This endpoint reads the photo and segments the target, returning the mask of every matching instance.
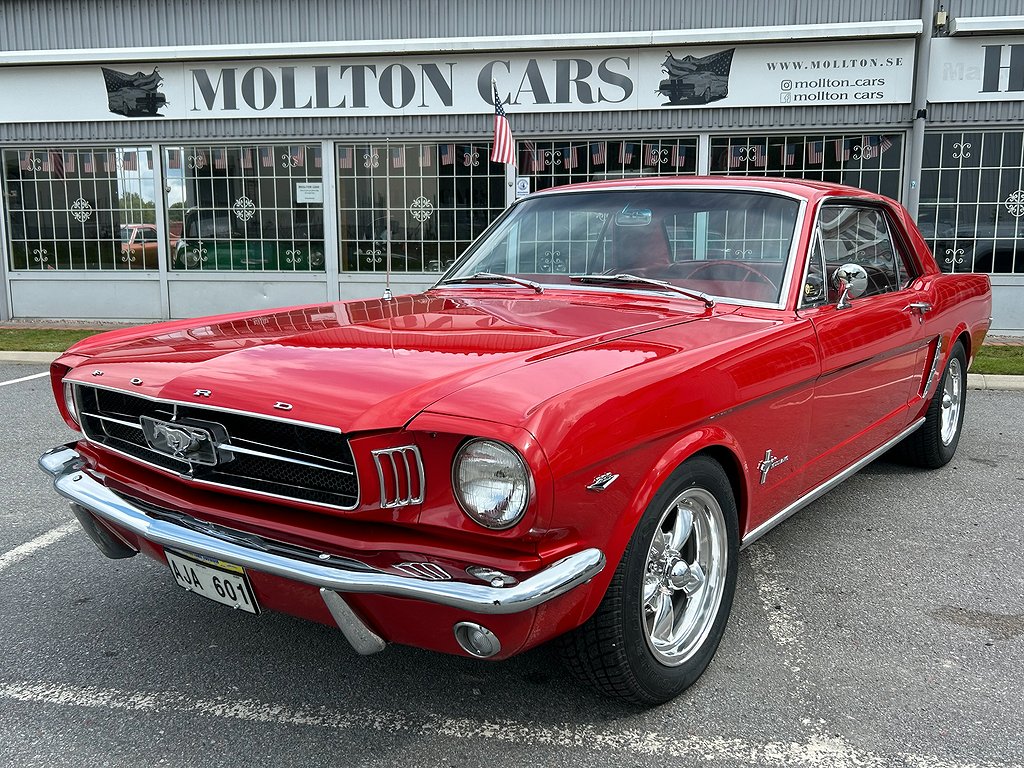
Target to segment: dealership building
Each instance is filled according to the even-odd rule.
[[[897,198],[915,215],[943,270],[991,274],[995,331],[1024,334],[1024,22],[1019,0],[867,0],[848,4],[783,0],[724,0],[714,3],[508,0],[502,3],[293,0],[289,3],[85,0],[43,4],[0,1],[0,152],[3,162],[0,226],[0,319],[62,318],[140,321],[381,295],[389,281],[394,294],[424,289],[517,196],[563,184],[599,179],[705,174],[801,177],[853,185]],[[505,105],[516,143],[516,166],[490,162],[495,88]],[[553,238],[543,269],[566,269],[565,240]]]

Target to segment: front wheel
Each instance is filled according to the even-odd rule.
[[[696,681],[710,662],[722,638],[733,599],[738,563],[738,530],[736,506],[732,487],[722,467],[708,457],[693,457],[676,470],[656,495],[641,518],[599,608],[589,621],[562,640],[563,652],[574,672],[607,695],[646,705],[660,704],[672,699]]]

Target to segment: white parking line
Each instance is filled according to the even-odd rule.
[[[72,520],[0,555],[0,572],[34,554],[40,550],[60,540],[79,528],[78,520]]]
[[[14,379],[0,382],[0,387],[14,384],[44,377],[49,375],[49,372],[43,372],[41,373],[35,374]]]
[[[536,722],[493,719],[479,720],[388,709],[332,710],[322,706],[293,708],[249,699],[202,699],[171,691],[134,691],[27,681],[0,682],[0,699],[51,705],[125,711],[168,713],[190,717],[197,715],[246,722],[356,731],[358,735],[371,731],[412,736],[507,742],[523,745],[600,753],[617,752],[683,759],[687,763],[768,766],[828,766],[832,768],[889,768],[898,765],[920,768],[1024,768],[1024,765],[972,760],[964,762],[934,756],[899,752],[887,755],[860,749],[837,737],[813,734],[803,741],[762,742],[630,729],[618,732],[601,730],[591,725],[544,725]]]

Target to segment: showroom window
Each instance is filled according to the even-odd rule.
[[[4,192],[7,202],[7,232],[10,244],[10,269],[52,271],[85,270],[152,270],[157,268],[157,256],[154,175],[152,151],[149,147],[128,147],[42,148],[3,149],[4,173]]]
[[[712,137],[710,143],[710,173],[717,175],[778,176],[819,180],[857,187],[898,199],[901,193],[901,180],[903,139],[902,134],[842,134],[802,135],[795,136],[763,135]]]
[[[1010,131],[929,133],[925,138],[918,222],[922,233],[929,242],[941,269],[952,272],[1024,273],[1024,131]]]
[[[323,201],[324,190],[320,144],[266,144],[234,146],[204,144],[163,148],[170,261],[171,270],[202,271],[324,271]]]
[[[518,175],[531,177],[531,192],[571,183],[646,176],[681,175],[695,175],[697,171],[697,137],[681,137],[652,140],[630,139],[611,141],[596,140],[582,141],[519,141]]]
[[[506,207],[505,165],[490,162],[491,144],[484,142],[413,144],[383,143],[337,144],[340,266],[343,272],[385,272],[389,253],[393,272],[439,272],[448,266]]]

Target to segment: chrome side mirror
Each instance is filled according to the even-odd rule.
[[[844,309],[851,306],[849,299],[861,296],[866,290],[868,286],[868,276],[866,271],[862,266],[852,263],[846,263],[835,270],[831,276],[831,286],[840,294],[836,309]]]

